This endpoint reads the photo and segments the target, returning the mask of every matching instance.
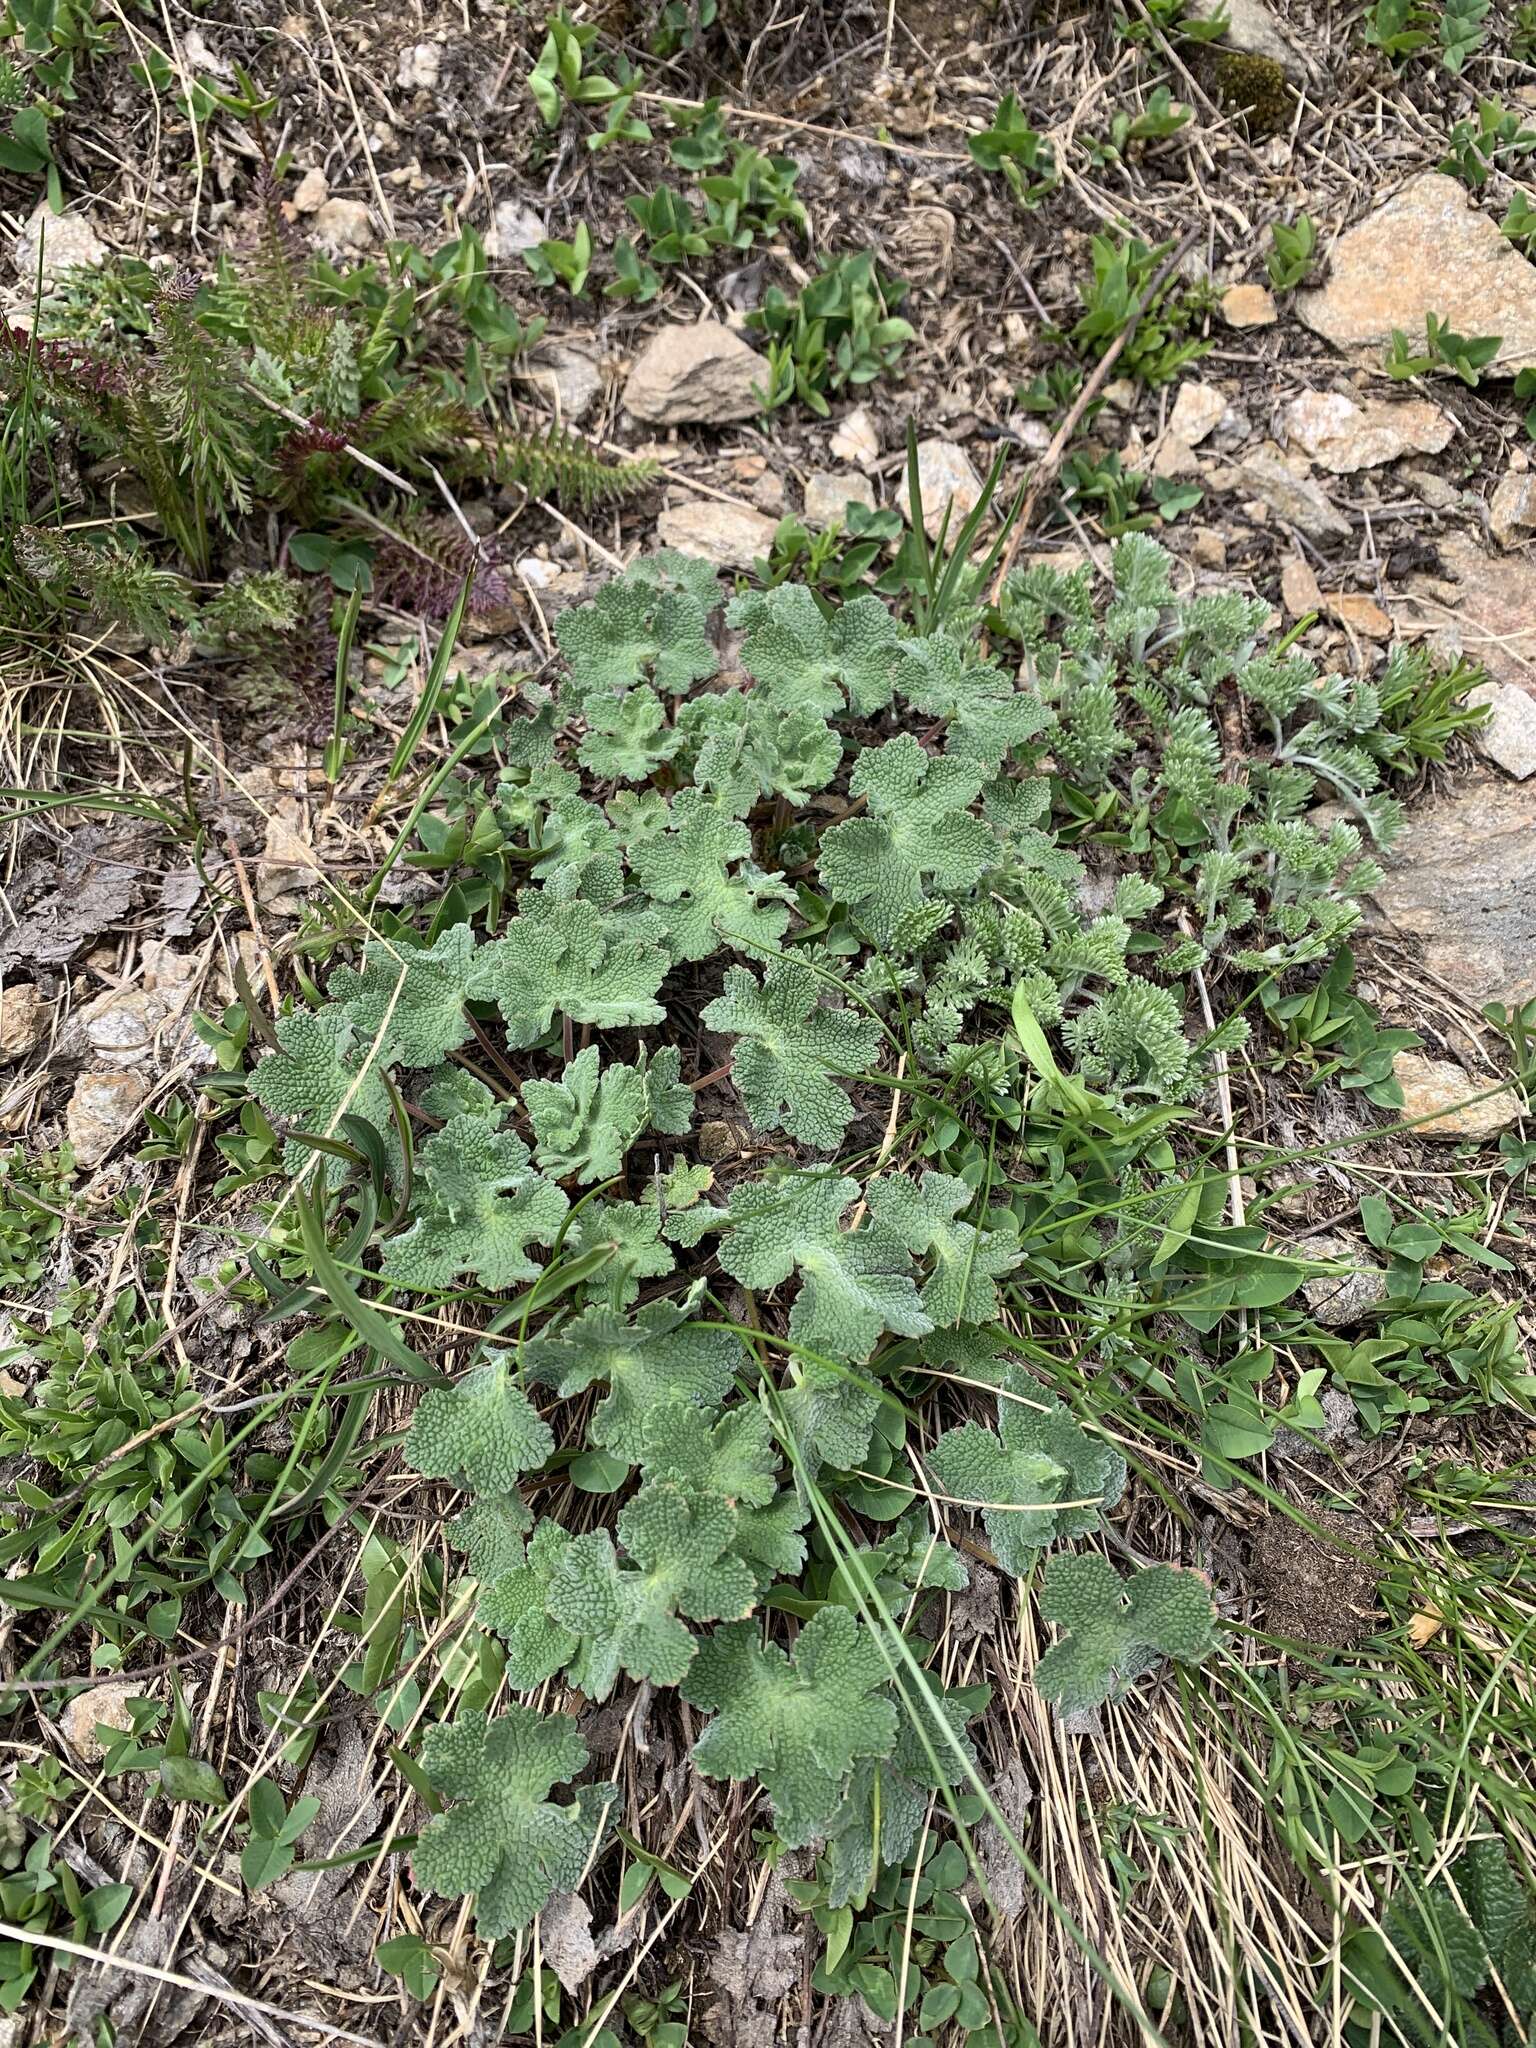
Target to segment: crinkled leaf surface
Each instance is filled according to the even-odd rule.
[[[577,1635],[557,1621],[547,1609],[551,1579],[574,1539],[558,1524],[549,1518],[541,1520],[530,1539],[523,1560],[485,1586],[478,1603],[477,1619],[501,1638],[506,1648],[506,1678],[513,1690],[530,1691],[565,1666],[578,1649]]]
[[[601,1381],[609,1390],[595,1411],[589,1432],[594,1442],[634,1463],[645,1453],[648,1419],[661,1404],[680,1401],[716,1409],[746,1360],[742,1343],[727,1331],[700,1328],[688,1319],[688,1306],[663,1301],[647,1304],[631,1322],[607,1307],[590,1307],[549,1335],[542,1335],[526,1346],[528,1372],[568,1398]]]
[[[548,890],[523,892],[518,916],[511,919],[501,937],[482,946],[476,957],[471,995],[498,1003],[506,1023],[509,1043],[515,1048],[533,1045],[547,1035],[557,1014],[602,1028],[659,1023],[665,1012],[656,996],[669,964],[663,923],[651,913],[622,913],[582,898],[560,899]]]
[[[834,611],[824,611],[811,591],[803,585],[782,584],[770,590],[747,592],[733,600],[727,612],[728,624],[744,630],[741,660],[769,702],[781,710],[805,710],[823,718],[840,715],[845,693],[852,710],[865,715],[889,703],[900,644],[900,630],[882,602],[875,595],[860,595]]]
[[[1198,1663],[1216,1645],[1215,1617],[1209,1588],[1197,1573],[1164,1565],[1148,1566],[1123,1579],[1101,1555],[1091,1552],[1078,1555],[1054,1554],[1047,1562],[1038,1604],[1042,1617],[1064,1630],[1064,1636],[1040,1658],[1034,1673],[1037,1688],[1064,1713],[1085,1712],[1114,1696],[1160,1655]]]
[[[847,1093],[831,1076],[868,1070],[876,1059],[881,1039],[879,1020],[822,1004],[823,984],[809,965],[792,957],[769,962],[760,987],[748,968],[727,968],[723,993],[704,1009],[703,1021],[710,1029],[736,1036],[731,1075],[754,1127],[764,1130],[781,1128],[819,1150],[835,1150],[856,1111]]]
[[[871,1211],[883,1226],[911,1252],[930,1261],[930,1273],[922,1288],[922,1306],[936,1326],[992,1322],[998,1311],[997,1280],[1015,1269],[1022,1260],[1017,1228],[981,1230],[956,1218],[975,1201],[974,1191],[960,1178],[925,1170],[919,1182],[893,1175],[874,1180],[867,1191]]]
[[[423,1476],[453,1480],[482,1495],[507,1495],[515,1492],[519,1476],[542,1465],[554,1450],[554,1435],[523,1392],[513,1383],[504,1354],[475,1369],[453,1388],[430,1388],[418,1401],[403,1450],[408,1464]]]
[[[536,1157],[540,1168],[558,1179],[573,1175],[583,1184],[617,1177],[629,1148],[647,1127],[678,1135],[686,1133],[691,1115],[693,1094],[679,1083],[680,1053],[676,1047],[663,1047],[649,1063],[603,1065],[598,1047],[589,1046],[565,1067],[559,1082],[531,1078],[523,1084],[523,1095],[536,1141]]]
[[[726,943],[740,948],[775,947],[787,928],[794,894],[780,876],[764,874],[751,860],[752,842],[747,827],[716,806],[700,791],[687,791],[673,805],[674,830],[635,849],[633,870],[658,910],[675,958],[685,961],[703,960]]]
[[[1107,1443],[1085,1431],[1068,1409],[1056,1402],[1033,1407],[1006,1397],[1000,1398],[997,1434],[970,1421],[940,1436],[926,1459],[935,1483],[952,1501],[980,1511],[998,1564],[1017,1577],[1027,1575],[1043,1547],[1060,1537],[1083,1534],[1097,1525],[1100,1509],[1114,1506],[1124,1488],[1126,1464]],[[1085,1506],[1056,1506],[1058,1502],[1089,1503]]]
[[[888,1756],[897,1736],[897,1707],[884,1693],[889,1674],[884,1656],[870,1631],[846,1608],[823,1608],[802,1628],[792,1656],[761,1642],[758,1626],[748,1621],[717,1629],[703,1641],[681,1685],[685,1698],[714,1715],[693,1749],[694,1762],[707,1776],[739,1779],[759,1776],[772,1799],[777,1830],[788,1846],[801,1846],[823,1831],[837,1809],[847,1778],[858,1759]]]
[[[676,567],[684,558],[666,555],[638,563],[603,587],[592,602],[565,610],[556,621],[556,638],[567,661],[575,691],[617,691],[652,677],[657,689],[672,696],[685,693],[695,681],[714,675],[717,663],[708,628],[715,578],[707,563]],[[712,595],[703,597],[700,568],[708,578]]]
[[[861,754],[849,782],[851,796],[868,800],[869,815],[846,820],[822,835],[819,867],[824,888],[855,911],[877,941],[886,943],[902,913],[921,904],[931,892],[969,889],[995,855],[996,843],[989,825],[968,813],[987,775],[982,763],[927,754],[914,736],[905,733]]]
[[[644,1486],[619,1517],[619,1535],[630,1564],[621,1565],[606,1530],[575,1537],[551,1579],[547,1603],[552,1617],[583,1639],[580,1657],[573,1669],[573,1680],[594,1699],[606,1698],[621,1671],[662,1684],[678,1684],[694,1658],[698,1641],[678,1617],[704,1622],[745,1617],[754,1603],[757,1586],[749,1568],[730,1553],[736,1530],[736,1510],[719,1498],[692,1499],[678,1486],[662,1483]]]
[[[375,1054],[365,1072],[360,1069],[371,1047],[359,1044],[355,1025],[343,1010],[330,1008],[314,1012],[300,1011],[276,1021],[275,1029],[279,1049],[259,1062],[250,1078],[250,1093],[270,1115],[317,1135],[337,1135],[342,1114],[357,1114],[381,1133],[394,1157],[399,1150],[389,1098],[380,1076],[380,1062]],[[284,1163],[291,1175],[304,1171],[316,1154],[295,1140],[285,1148]],[[341,1161],[327,1160],[327,1173],[333,1184],[341,1179]]]
[[[476,1931],[487,1940],[499,1939],[528,1925],[554,1891],[573,1888],[581,1876],[594,1831],[577,1804],[555,1805],[546,1796],[555,1785],[569,1781],[586,1761],[587,1749],[571,1716],[542,1717],[528,1707],[512,1704],[492,1722],[482,1712],[462,1711],[454,1722],[429,1725],[422,1742],[422,1764],[435,1789],[454,1803],[424,1827],[412,1856],[413,1873],[424,1889],[442,1896],[476,1895]]]
[[[472,1036],[464,1005],[476,939],[468,925],[448,926],[429,947],[377,942],[366,946],[360,971],[340,965],[330,978],[329,993],[352,1021],[357,1042],[366,1046],[379,1039],[381,1063],[415,1068],[434,1066]]]
[[[419,1148],[418,1171],[423,1191],[416,1205],[416,1219],[402,1234],[387,1241],[381,1267],[390,1278],[415,1289],[447,1288],[462,1273],[472,1273],[487,1289],[502,1289],[535,1278],[540,1268],[527,1254],[530,1244],[553,1245],[568,1206],[564,1192],[534,1170],[527,1148],[513,1133],[495,1130],[482,1116],[457,1114]]]
[[[745,1183],[732,1194],[729,1230],[721,1242],[720,1264],[744,1285],[758,1289],[777,1286],[798,1271],[801,1286],[790,1315],[790,1335],[830,1359],[860,1362],[868,1358],[885,1329],[909,1337],[926,1334],[934,1325],[921,1309],[906,1250],[878,1225],[851,1232],[840,1227],[840,1219],[860,1194],[857,1183],[842,1176],[791,1174],[774,1183]]]

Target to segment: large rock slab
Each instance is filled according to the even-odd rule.
[[[1527,550],[1494,557],[1462,536],[1448,535],[1439,545],[1440,558],[1450,578],[1416,578],[1410,586],[1411,622],[1431,631],[1435,651],[1450,661],[1462,654],[1484,666],[1495,681],[1536,693],[1536,561]]]
[[[1454,432],[1454,423],[1437,406],[1425,400],[1411,398],[1397,402],[1372,399],[1357,401],[1341,392],[1305,392],[1287,404],[1283,416],[1286,436],[1323,468],[1339,475],[1392,462],[1405,454],[1438,453],[1447,446]]]
[[[1511,1006],[1536,998],[1536,785],[1509,782],[1490,769],[1476,773],[1447,794],[1410,811],[1404,832],[1384,862],[1387,872],[1373,899],[1381,923],[1421,941],[1427,966],[1474,1004],[1499,1001]]]
[[[764,380],[765,363],[737,334],[717,321],[665,327],[651,339],[631,370],[623,395],[623,407],[636,418],[656,425],[723,424],[753,418],[764,409],[753,388]]]
[[[1422,339],[1425,314],[1433,310],[1462,335],[1501,335],[1502,347],[1483,375],[1508,377],[1536,361],[1536,270],[1500,232],[1496,220],[1477,206],[1459,181],[1443,173],[1424,173],[1340,238],[1330,253],[1330,275],[1323,288],[1296,294],[1295,307],[1304,324],[1340,348],[1374,359],[1396,328]]]

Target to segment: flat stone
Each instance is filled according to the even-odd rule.
[[[66,1132],[78,1163],[87,1168],[97,1165],[136,1124],[139,1108],[149,1091],[150,1079],[135,1070],[84,1074],[78,1078],[66,1110]]]
[[[275,799],[267,816],[264,844],[256,869],[256,893],[260,902],[275,906],[280,899],[315,886],[318,866],[304,829],[301,809],[296,798],[286,796]]]
[[[1316,1321],[1329,1329],[1355,1326],[1387,1293],[1386,1271],[1376,1266],[1360,1266],[1357,1248],[1346,1239],[1322,1235],[1306,1240],[1298,1248],[1304,1256],[1350,1265],[1355,1269],[1347,1273],[1317,1276],[1303,1282],[1301,1291]]]
[[[1183,10],[1186,16],[1205,21],[1225,16],[1227,27],[1216,49],[1269,58],[1283,67],[1289,77],[1299,82],[1307,80],[1310,68],[1296,45],[1288,38],[1271,8],[1262,0],[1188,0]]]
[[[1295,305],[1302,322],[1338,347],[1373,362],[1396,328],[1415,340],[1423,336],[1425,313],[1433,311],[1463,335],[1501,335],[1502,346],[1483,376],[1510,376],[1536,360],[1536,270],[1499,230],[1495,216],[1479,207],[1459,180],[1437,171],[1418,176],[1384,205],[1345,233],[1331,249],[1328,282],[1319,289],[1297,293]]]
[[[955,443],[931,437],[917,444],[917,469],[924,528],[930,539],[937,538],[948,510],[951,537],[979,501],[983,483],[964,450]],[[911,522],[912,512],[904,482],[898,499],[904,516]]]
[[[1339,392],[1305,392],[1290,402],[1282,415],[1286,435],[1327,471],[1347,474],[1386,463],[1408,454],[1438,453],[1449,444],[1455,425],[1437,406],[1421,399],[1356,401]]]
[[[830,440],[830,453],[840,462],[867,469],[878,459],[880,452],[880,437],[874,417],[867,406],[860,405],[848,413],[836,426]]]
[[[1536,473],[1510,473],[1501,478],[1489,504],[1490,529],[1495,541],[1507,550],[1522,544],[1536,527]]]
[[[99,1724],[126,1733],[133,1727],[128,1705],[131,1700],[145,1697],[145,1686],[131,1681],[115,1681],[98,1686],[75,1696],[64,1707],[59,1722],[60,1732],[79,1758],[86,1763],[101,1761],[105,1751],[95,1731]]]
[[[1472,1074],[1454,1061],[1426,1057],[1418,1052],[1406,1051],[1396,1054],[1392,1068],[1405,1098],[1397,1117],[1402,1121],[1415,1123],[1418,1136],[1446,1140],[1492,1138],[1511,1126],[1521,1114],[1521,1101],[1512,1086],[1500,1086],[1496,1077]]]
[[[508,199],[497,202],[493,210],[492,225],[484,237],[487,256],[505,260],[537,247],[547,236],[546,222],[523,202]]]
[[[45,201],[39,203],[10,247],[12,264],[25,286],[35,287],[40,277],[45,296],[71,269],[100,267],[110,253],[87,216],[78,213],[52,214]]]
[[[443,56],[442,46],[434,42],[425,42],[406,46],[400,51],[397,64],[397,84],[408,90],[435,90],[439,82]]]
[[[1475,1006],[1498,1000],[1511,1008],[1536,997],[1536,784],[1511,782],[1491,769],[1477,772],[1440,797],[1410,809],[1402,835],[1382,860],[1387,873],[1371,899],[1379,922],[1421,941],[1427,965]]]
[[[1468,703],[1490,705],[1490,719],[1472,735],[1482,754],[1521,782],[1536,774],[1536,699],[1523,689],[1487,680],[1468,693]]]
[[[1492,556],[1461,536],[1448,536],[1439,543],[1440,559],[1455,579],[1452,583],[1417,579],[1410,590],[1417,610],[1416,624],[1433,626],[1433,646],[1448,661],[1462,654],[1484,666],[1495,680],[1536,691],[1536,558],[1528,551]]]
[[[707,500],[694,500],[665,510],[658,519],[657,534],[661,544],[725,569],[750,569],[756,559],[769,554],[777,529],[776,520],[748,508]]]
[[[1220,533],[1208,527],[1199,527],[1190,531],[1188,552],[1189,558],[1198,568],[1218,573],[1227,567],[1228,557],[1227,545]]]
[[[313,215],[324,205],[330,196],[327,177],[322,169],[313,167],[304,172],[292,196],[291,203],[295,211],[302,215]]]
[[[816,470],[807,476],[804,489],[803,514],[806,523],[815,528],[825,528],[844,520],[847,503],[851,501],[873,509],[876,502],[874,488],[868,478],[855,471],[826,472]]]
[[[1349,521],[1334,507],[1319,484],[1309,478],[1296,476],[1284,463],[1271,456],[1256,453],[1239,466],[1240,484],[1269,507],[1274,514],[1316,542],[1345,539],[1353,533]]]
[[[1276,302],[1267,288],[1254,284],[1239,284],[1231,287],[1224,293],[1220,303],[1220,312],[1227,325],[1235,329],[1242,330],[1274,325],[1279,317]]]
[[[623,395],[624,408],[638,419],[657,425],[722,424],[753,418],[763,411],[763,402],[753,388],[764,381],[764,362],[737,334],[717,321],[664,327],[651,339],[631,370]]]
[[[141,987],[109,992],[88,1008],[83,1019],[86,1037],[95,1053],[124,1067],[140,1065],[151,1049],[156,1028],[165,1015],[166,1005],[161,997]]]
[[[317,244],[331,253],[339,255],[369,247],[374,238],[374,227],[367,205],[359,200],[329,198],[317,209],[312,218],[312,235]]]
[[[1200,473],[1202,468],[1200,459],[1189,442],[1170,429],[1161,438],[1152,462],[1153,475],[1165,478],[1172,478]]]
[[[18,982],[6,986],[0,994],[0,1061],[12,1062],[22,1059],[38,1048],[48,1034],[50,1007],[34,984]]]
[[[540,343],[521,372],[522,379],[544,393],[563,422],[579,423],[590,413],[602,393],[603,381],[600,365],[590,353],[562,339],[554,339]]]
[[[1193,378],[1180,383],[1168,420],[1168,433],[1177,436],[1191,448],[1198,446],[1221,422],[1229,408],[1227,397],[1216,387]]]
[[[1373,641],[1391,640],[1394,631],[1391,619],[1369,595],[1343,592],[1327,598],[1327,609],[1331,616],[1350,631]]]
[[[1299,556],[1290,556],[1281,565],[1281,593],[1284,610],[1292,620],[1322,610],[1323,604],[1322,593],[1315,574],[1309,564]]]

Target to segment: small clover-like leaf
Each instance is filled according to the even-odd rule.
[[[1054,1555],[1047,1562],[1038,1604],[1042,1616],[1066,1632],[1038,1661],[1034,1674],[1036,1687],[1064,1713],[1085,1712],[1115,1696],[1162,1655],[1192,1663],[1200,1661],[1216,1644],[1215,1619],[1209,1588],[1199,1574],[1165,1565],[1147,1567],[1123,1579],[1100,1554]]]
[[[684,557],[665,554],[639,562],[603,587],[592,602],[565,610],[556,622],[556,638],[568,662],[575,693],[620,691],[651,676],[658,690],[677,696],[716,672],[717,659],[707,631],[716,578],[707,564],[687,563]],[[712,594],[701,594],[705,576]]]
[[[987,776],[983,763],[928,755],[911,733],[905,733],[861,754],[849,783],[851,796],[868,799],[869,816],[848,819],[822,835],[819,866],[824,887],[854,910],[878,942],[886,943],[903,913],[921,904],[932,892],[971,888],[997,852],[991,827],[968,813]]]
[[[525,1394],[510,1379],[505,1354],[498,1354],[453,1387],[428,1389],[418,1402],[404,1446],[405,1461],[423,1477],[447,1479],[483,1495],[514,1494],[520,1474],[541,1467],[554,1450],[554,1437]]]
[[[475,1894],[477,1932],[487,1940],[499,1939],[526,1927],[555,1891],[574,1887],[581,1875],[595,1831],[577,1803],[561,1806],[547,1801],[552,1786],[569,1781],[586,1761],[587,1749],[571,1716],[542,1717],[531,1709],[514,1704],[493,1721],[478,1711],[462,1711],[454,1722],[429,1725],[422,1742],[421,1763],[434,1788],[454,1803],[424,1827],[411,1858],[415,1876],[425,1890],[446,1897]]]
[[[752,842],[748,828],[711,803],[703,791],[684,791],[673,804],[673,831],[636,848],[632,857],[635,874],[656,905],[675,959],[698,962],[728,944],[740,947],[775,947],[787,928],[795,896],[781,877],[764,873],[751,860]]]
[[[329,993],[351,1019],[358,1042],[365,1045],[378,1038],[380,1062],[414,1068],[434,1066],[472,1036],[464,1005],[476,940],[468,925],[448,926],[429,947],[374,941],[365,948],[361,971],[340,965],[331,978]]]
[[[609,1695],[620,1671],[661,1684],[678,1684],[693,1660],[698,1642],[678,1616],[701,1622],[742,1619],[755,1603],[756,1585],[750,1569],[730,1552],[736,1529],[736,1511],[721,1499],[691,1500],[681,1488],[665,1483],[644,1486],[619,1516],[619,1536],[634,1568],[622,1568],[605,1530],[574,1538],[552,1577],[547,1600],[552,1617],[583,1639],[573,1678],[583,1691],[599,1701]]]
[[[790,1335],[808,1348],[834,1360],[861,1362],[868,1358],[884,1329],[906,1336],[924,1336],[933,1326],[919,1302],[906,1249],[877,1225],[855,1232],[839,1228],[840,1218],[860,1193],[856,1182],[842,1177],[801,1174],[739,1186],[731,1198],[730,1229],[721,1244],[720,1263],[733,1277],[752,1288],[773,1288],[798,1271],[801,1286],[789,1318]]]
[[[693,1760],[706,1776],[736,1779],[760,1777],[773,1803],[776,1829],[787,1846],[800,1847],[822,1832],[836,1811],[849,1775],[858,1759],[888,1756],[897,1736],[897,1709],[885,1692],[889,1673],[885,1657],[871,1632],[848,1609],[827,1606],[806,1623],[791,1655],[761,1642],[758,1628],[749,1621],[719,1628],[703,1641],[681,1684],[684,1698],[714,1715],[694,1747]]]
[[[669,965],[661,920],[650,914],[621,913],[583,898],[560,899],[550,890],[523,892],[519,911],[499,938],[478,949],[470,994],[498,1003],[507,1026],[509,1044],[516,1048],[534,1045],[547,1035],[557,1014],[604,1028],[659,1023],[665,1011],[655,997]]]
[[[849,1096],[830,1076],[857,1073],[872,1066],[881,1038],[879,1020],[820,1004],[821,984],[811,968],[797,958],[770,961],[760,988],[748,968],[728,968],[723,993],[703,1011],[703,1022],[712,1030],[737,1035],[731,1072],[753,1126],[762,1130],[782,1128],[806,1144],[822,1150],[835,1150],[856,1112]]]
[[[704,1329],[689,1320],[691,1303],[648,1303],[631,1322],[606,1307],[589,1307],[554,1333],[530,1341],[525,1354],[530,1375],[568,1398],[601,1381],[609,1390],[594,1412],[589,1431],[593,1443],[633,1463],[641,1460],[646,1448],[648,1419],[660,1404],[680,1401],[710,1409],[717,1408],[745,1361],[744,1347],[729,1331]]]
[[[528,1256],[529,1244],[552,1245],[569,1206],[563,1191],[534,1171],[526,1146],[511,1132],[498,1131],[480,1116],[459,1113],[420,1147],[418,1166],[422,1193],[410,1228],[386,1242],[381,1269],[391,1278],[416,1290],[449,1287],[461,1273],[472,1273],[488,1288],[496,1290],[535,1278],[540,1268]]]
[[[931,1260],[931,1272],[921,1291],[923,1308],[937,1326],[992,1322],[998,1310],[997,1280],[1017,1267],[1022,1259],[1016,1221],[1009,1217],[1013,1227],[982,1230],[954,1219],[975,1200],[974,1192],[961,1178],[924,1171],[919,1184],[900,1176],[881,1177],[869,1185],[868,1197],[872,1213],[911,1253]]]
[[[535,1529],[522,1560],[484,1586],[477,1608],[477,1619],[501,1638],[506,1648],[506,1679],[514,1691],[531,1691],[564,1667],[578,1650],[578,1636],[549,1614],[548,1597],[551,1579],[574,1539],[558,1523],[546,1518]]]
[[[1029,1573],[1040,1550],[1058,1537],[1082,1534],[1096,1526],[1101,1508],[1113,1507],[1124,1488],[1126,1469],[1123,1459],[1101,1439],[1087,1433],[1063,1404],[1032,1407],[1005,1395],[1000,1398],[997,1434],[970,1421],[940,1436],[927,1457],[935,1481],[953,1501],[980,1512],[999,1565],[1018,1578]]]
[[[279,1049],[259,1062],[250,1078],[250,1093],[269,1114],[318,1136],[336,1136],[342,1114],[355,1113],[383,1135],[392,1157],[399,1152],[392,1112],[375,1053],[365,1071],[362,1062],[372,1049],[359,1046],[355,1026],[342,1009],[328,1008],[314,1012],[300,1011],[277,1021],[275,1029]],[[312,1162],[315,1153],[294,1139],[285,1147],[284,1164],[290,1174],[298,1175]],[[342,1162],[329,1159],[326,1172],[334,1185],[341,1178]]]

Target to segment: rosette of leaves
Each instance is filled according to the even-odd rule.
[[[1023,1381],[1012,1377],[999,1397],[996,1432],[969,1421],[943,1434],[929,1452],[926,1461],[933,1480],[952,1505],[980,1513],[997,1563],[1015,1577],[1027,1577],[1043,1549],[1059,1539],[1088,1533],[1098,1525],[1100,1510],[1114,1506],[1124,1489],[1126,1464],[1106,1442],[1088,1433],[1064,1406],[1022,1394]]]

